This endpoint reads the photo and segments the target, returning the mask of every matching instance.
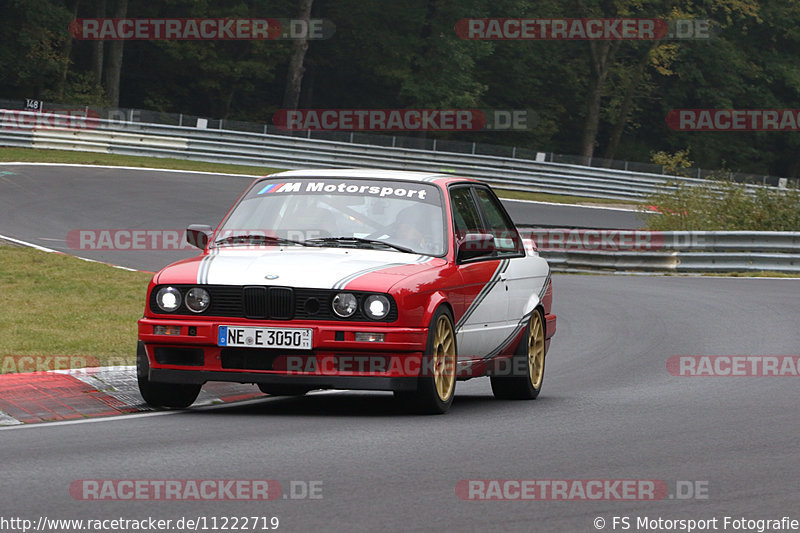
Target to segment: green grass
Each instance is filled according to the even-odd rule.
[[[551,194],[509,190],[493,187],[496,194],[502,198],[538,201],[555,203],[574,204],[618,205],[625,206],[641,206],[640,202],[619,199],[621,200],[602,199],[587,197]]]
[[[134,364],[137,339],[137,321],[143,314],[147,286],[152,274],[126,271],[103,264],[84,261],[70,256],[44,252],[29,248],[0,245],[0,358],[7,362],[5,356],[24,355],[61,356],[88,356],[96,358],[101,366]]]
[[[756,272],[740,272],[718,273],[703,273],[702,276],[729,277],[751,277],[760,278],[764,277],[773,278],[800,278],[800,273],[796,273],[772,271],[760,271]]]
[[[16,148],[0,147],[0,161],[7,162],[27,162],[83,164],[156,168],[238,174],[256,175],[260,176],[270,174],[282,170],[266,167],[214,163],[177,159],[136,156],[63,150]]]

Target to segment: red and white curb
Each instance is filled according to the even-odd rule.
[[[113,416],[155,410],[145,404],[138,390],[135,366],[105,367],[0,375],[0,426],[4,426]],[[255,385],[234,383],[214,382],[204,385],[194,406],[214,405],[256,398],[264,396]]]

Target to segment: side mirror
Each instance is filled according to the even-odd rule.
[[[213,233],[213,229],[211,226],[203,224],[193,224],[188,226],[186,233],[186,239],[187,243],[200,249],[204,250],[206,247],[210,238]]]
[[[478,257],[490,255],[495,252],[495,243],[494,236],[490,234],[480,233],[467,233],[462,241],[458,243],[457,258],[459,262],[472,259]]]

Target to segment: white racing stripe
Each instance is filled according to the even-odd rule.
[[[404,266],[409,264],[424,263],[432,259],[430,256],[418,256],[418,258],[410,263],[394,263],[375,266],[367,268],[349,275],[334,283],[332,289],[343,289],[347,284],[361,276],[366,274],[388,268],[399,266]]]
[[[456,333],[465,326],[470,318],[492,290],[496,286],[500,279],[500,274],[504,272],[508,269],[510,262],[509,258],[501,260],[492,276],[485,286],[481,290],[460,319],[458,321],[455,326]]]
[[[197,277],[198,283],[216,285],[270,285],[309,288],[342,288],[348,283],[365,274],[393,267],[424,263],[437,258],[392,251],[345,248],[316,248],[312,250],[291,246],[282,246],[262,251],[232,247],[216,248],[201,261]]]

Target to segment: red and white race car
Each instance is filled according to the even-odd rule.
[[[299,395],[314,389],[392,390],[401,402],[425,412],[443,413],[451,406],[456,381],[488,375],[497,399],[534,399],[541,390],[546,352],[556,328],[549,267],[529,239],[522,239],[499,200],[487,185],[474,180],[438,174],[353,169],[282,172],[254,181],[217,227],[191,225],[186,237],[204,251],[200,256],[171,264],[156,274],[149,285],[144,317],[139,321],[138,380],[141,394],[150,406],[189,407],[206,381],[256,383],[264,393],[276,395]]]

